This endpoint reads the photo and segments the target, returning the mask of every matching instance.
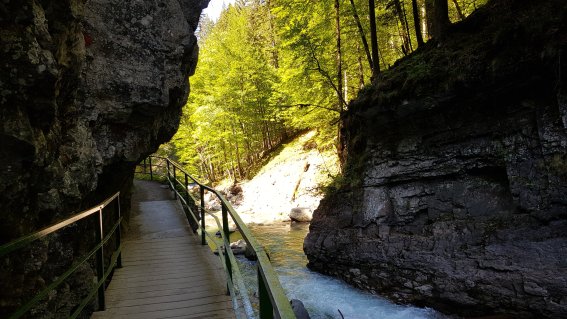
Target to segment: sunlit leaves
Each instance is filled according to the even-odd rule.
[[[238,0],[222,13],[219,21],[203,20],[199,32],[200,55],[196,74],[191,79],[191,92],[178,133],[173,140],[178,158],[193,172],[211,181],[227,177],[237,180],[246,177],[263,155],[276,146],[289,133],[316,128],[319,132],[319,146],[332,147],[335,142],[339,115],[337,103],[336,44],[334,0]],[[346,102],[355,98],[359,90],[370,81],[371,72],[361,41],[360,32],[355,22],[350,2],[341,0],[342,70],[341,80],[345,89],[341,94]],[[376,9],[381,70],[385,70],[403,55],[401,48],[403,41],[400,17],[407,17],[413,49],[417,47],[411,14],[411,0],[399,0],[401,9],[396,14],[389,1],[378,1]],[[361,19],[361,28],[369,37],[368,0],[353,0]],[[457,0],[463,13],[467,15],[487,0]],[[420,11],[424,0],[418,0]]]

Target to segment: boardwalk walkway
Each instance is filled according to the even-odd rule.
[[[109,286],[106,291],[106,311],[93,313],[92,319],[121,318],[137,318],[141,319],[160,318],[234,318],[229,295],[226,295],[226,286],[222,277],[222,267],[219,260],[211,252],[207,246],[201,246],[197,236],[192,233],[178,203],[172,199],[170,192],[157,182],[135,181],[135,191],[132,201],[132,215],[130,219],[130,227],[123,248],[123,268],[116,270]]]

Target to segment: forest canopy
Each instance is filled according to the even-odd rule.
[[[383,70],[388,69],[394,62],[416,50],[430,39],[442,37],[448,25],[460,21],[484,4],[486,0],[331,0],[304,1],[293,0],[238,0],[224,9],[216,23],[204,15],[198,32],[200,55],[196,73],[191,79],[191,91],[177,135],[163,150],[180,161],[194,174],[210,182],[228,178],[236,181],[250,177],[267,156],[284,141],[301,131],[317,129],[316,147],[323,149],[333,148],[337,142],[337,125],[341,113],[348,108],[348,103]]]

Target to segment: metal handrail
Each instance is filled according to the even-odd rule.
[[[93,298],[98,293],[98,306],[99,310],[105,310],[105,297],[104,293],[105,287],[104,283],[115,267],[122,268],[121,250],[122,252],[121,237],[121,231],[120,227],[122,220],[120,209],[120,192],[117,192],[96,206],[81,212],[71,217],[31,234],[23,236],[10,242],[0,246],[0,258],[18,249],[25,247],[33,242],[57,231],[71,224],[84,219],[98,212],[98,224],[95,230],[97,245],[85,255],[83,256],[53,282],[46,287],[8,317],[10,319],[15,319],[21,317],[45,298],[51,291],[55,289],[84,264],[94,255],[96,255],[96,263],[97,281],[90,291],[88,296],[84,298],[69,318],[76,318]],[[103,211],[111,202],[115,202],[116,221],[112,226],[108,234],[104,237]],[[108,269],[105,272],[104,261],[104,246],[116,232],[117,249],[112,253]]]
[[[226,267],[228,263],[236,264],[236,259],[231,249],[227,250],[229,253],[227,258],[223,250],[225,246],[223,243],[223,245],[215,245],[222,264],[224,269],[227,274],[230,270]],[[227,284],[230,295],[234,297],[232,299],[234,309],[239,308],[237,301],[233,278],[229,276],[227,279]],[[236,280],[236,284],[241,291],[247,291],[240,271],[238,267],[234,268]],[[197,225],[199,225],[199,221],[187,201],[179,193],[179,198],[182,203],[188,210],[190,214],[189,215]],[[254,316],[252,306],[249,298],[244,297],[243,301],[246,314],[246,318],[250,318]],[[209,216],[213,217],[219,229],[222,229],[221,223],[218,217],[206,211]],[[200,230],[210,239],[217,244],[218,243],[215,237],[208,232]],[[227,240],[223,232],[221,233],[222,241]],[[195,198],[189,193],[191,200],[195,201]]]
[[[227,273],[228,288],[233,299],[237,298],[233,293],[234,289],[230,287],[235,280],[240,285],[242,279],[238,265],[230,247],[228,217],[230,216],[247,244],[255,253],[257,257],[258,294],[259,298],[259,311],[261,319],[274,318],[296,318],[289,301],[280,283],[277,275],[264,249],[256,240],[246,225],[232,206],[217,190],[201,183],[187,172],[181,165],[165,157],[157,156],[149,156],[147,161],[143,160],[143,172],[147,172],[147,165],[149,161],[149,175],[152,180],[156,174],[152,167],[152,159],[158,159],[166,162],[166,178],[170,187],[174,192],[175,198],[179,197],[182,203],[189,213],[187,217],[196,223],[201,230],[201,245],[207,245],[206,237],[213,238],[205,229],[205,217],[206,211],[204,205],[204,198],[205,190],[214,194],[221,201],[222,215],[222,228],[218,217],[211,214],[221,230],[222,244],[223,249],[217,244],[220,258]],[[195,214],[189,202],[196,203],[195,199],[189,190],[189,179],[199,186],[200,204],[198,208],[200,214]],[[183,180],[177,178],[178,172],[182,174]],[[183,189],[183,194],[177,189],[177,185]]]

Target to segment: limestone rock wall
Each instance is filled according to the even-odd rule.
[[[207,6],[209,0],[142,0],[134,1],[100,0],[8,0],[0,3],[0,187],[0,243],[6,242],[64,218],[94,204],[118,190],[127,192],[135,163],[154,151],[174,134],[189,90],[187,77],[193,73],[197,62],[198,49],[194,33],[202,9]],[[45,286],[85,248],[80,242],[88,242],[92,236],[87,225],[77,225],[62,233],[42,241],[37,247],[10,256],[0,264],[0,317],[8,313],[35,291]],[[76,301],[84,296],[85,284],[92,280],[92,270],[87,267],[52,296],[44,307],[33,311],[31,317],[49,316],[67,317]]]
[[[345,165],[345,177],[342,187],[324,199],[315,214],[304,247],[312,269],[337,276],[357,286],[401,302],[434,307],[443,311],[469,316],[504,313],[516,318],[566,318],[567,314],[567,105],[567,7],[563,1],[508,1],[493,1],[464,22],[454,26],[446,40],[431,42],[378,78],[378,83],[352,103],[342,123],[342,142]]]

